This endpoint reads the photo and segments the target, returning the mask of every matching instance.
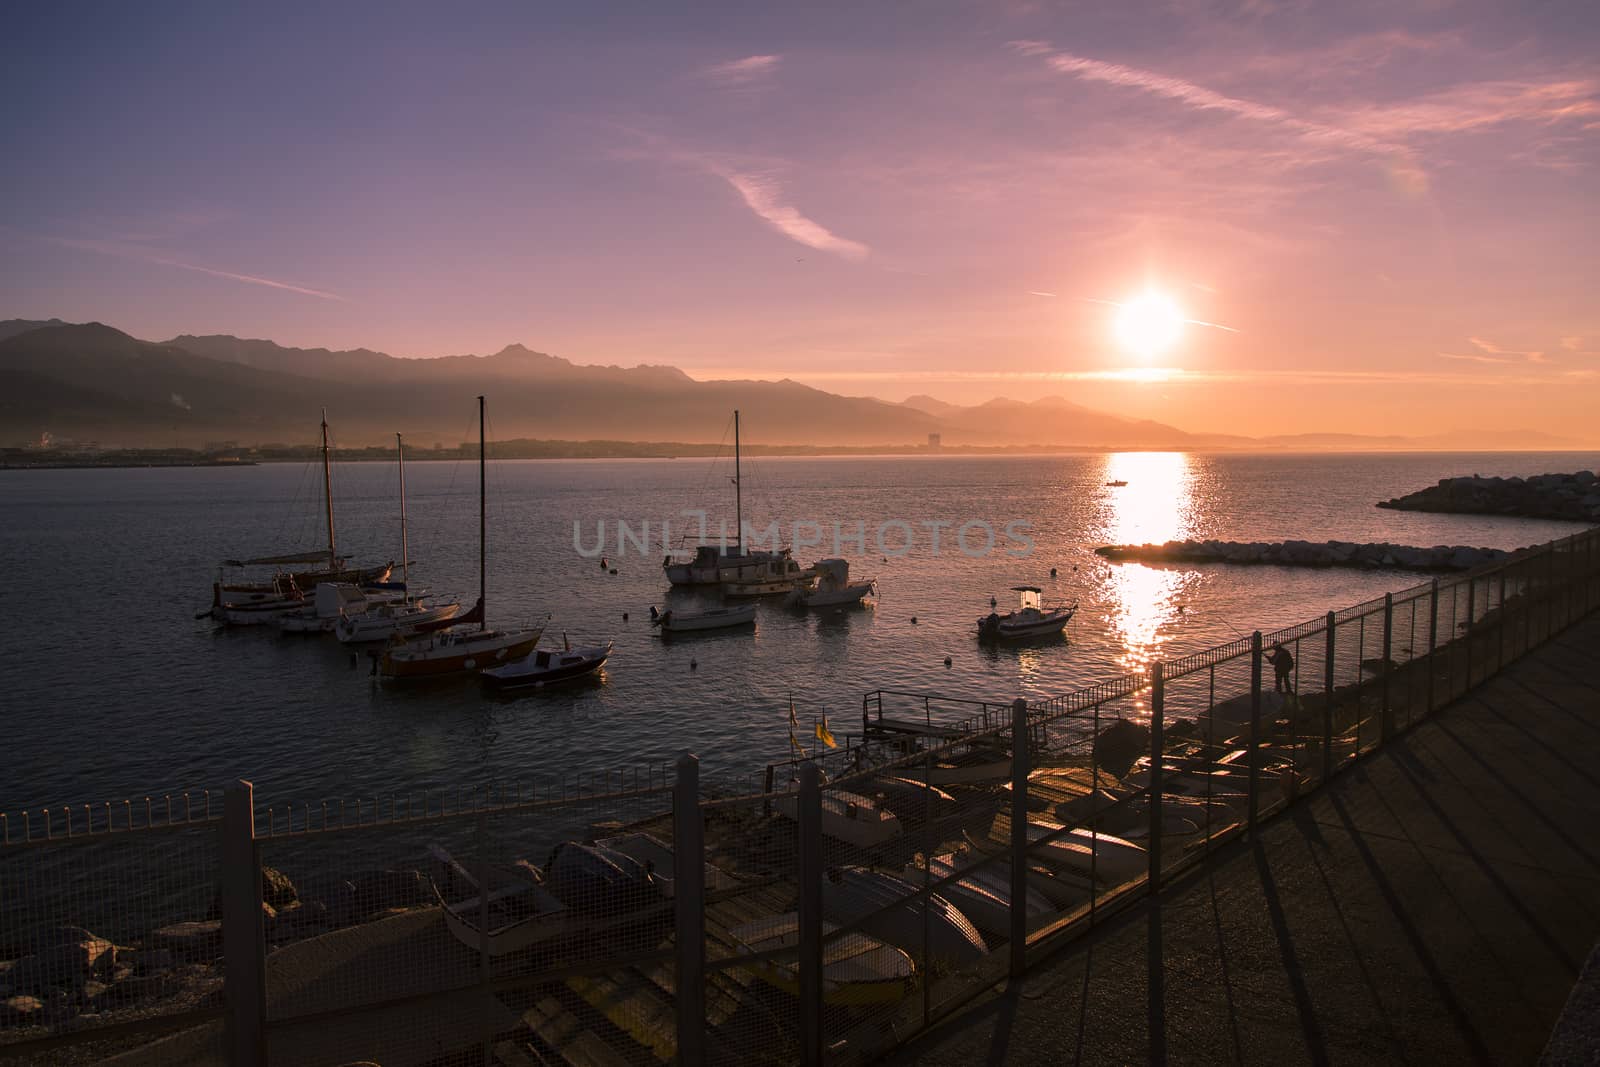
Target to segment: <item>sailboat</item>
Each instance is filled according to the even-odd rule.
[[[415,626],[410,640],[396,633],[380,660],[378,670],[383,677],[403,680],[442,676],[475,671],[526,657],[535,648],[543,631],[543,625],[513,630],[491,630],[486,623],[486,548],[487,542],[485,416],[485,398],[479,395],[480,449],[480,595],[474,608],[464,616]]]
[[[789,549],[746,551],[742,543],[742,475],[739,430],[740,426],[740,412],[734,410],[736,524],[734,544],[704,544],[697,546],[692,561],[677,560],[670,552],[663,560],[663,569],[670,583],[675,586],[716,585],[726,582],[737,582],[790,576],[791,562]]]
[[[237,580],[225,583],[220,576],[213,586],[212,617],[232,625],[271,624],[283,613],[303,610],[307,596],[318,584],[335,581],[361,587],[387,582],[394,564],[362,569],[346,568],[346,557],[339,556],[336,550],[328,425],[323,408],[321,426],[325,505],[328,541],[326,550],[239,560],[224,561],[221,568],[273,567],[274,571],[270,579],[263,581]]]
[[[402,562],[404,594],[400,602],[382,602],[369,605],[363,610],[341,613],[333,628],[340,643],[355,643],[387,640],[397,633],[403,634],[413,632],[420,626],[454,619],[460,613],[460,603],[453,602],[428,606],[421,597],[412,597],[409,573],[409,559],[403,448],[402,434],[396,433],[401,516]]]

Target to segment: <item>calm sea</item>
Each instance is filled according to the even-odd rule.
[[[858,723],[863,692],[889,687],[995,700],[1060,694],[1149,662],[1302,620],[1419,581],[1405,574],[1211,566],[1190,569],[1106,564],[1091,552],[1099,544],[1186,538],[1343,540],[1518,547],[1574,532],[1575,523],[1386,512],[1373,503],[1456,474],[1525,474],[1596,467],[1600,454],[1222,456],[1157,453],[1045,457],[789,458],[745,465],[745,517],[757,526],[817,523],[824,544],[795,553],[805,562],[832,553],[836,522],[854,574],[879,580],[875,607],[806,615],[763,602],[756,630],[664,643],[649,627],[650,605],[689,606],[712,598],[669,593],[660,568],[662,519],[692,529],[685,508],[733,519],[732,465],[686,460],[500,462],[489,465],[489,615],[499,625],[551,615],[546,643],[614,638],[617,650],[602,679],[510,700],[487,699],[473,680],[414,690],[380,684],[331,637],[281,636],[272,628],[226,630],[200,619],[219,559],[316,547],[322,535],[320,466],[0,472],[0,561],[11,622],[0,633],[6,740],[0,763],[0,811],[206,787],[247,776],[267,803],[529,777],[700,753],[708,774],[750,774],[786,751],[789,700],[805,722],[825,710],[838,731]],[[413,584],[472,601],[477,584],[477,469],[474,463],[414,463],[407,468]],[[382,463],[335,466],[338,545],[364,562],[400,558],[396,470]],[[996,651],[979,648],[972,631],[994,596],[1006,611],[1015,584],[1041,584],[1048,599],[1080,603],[1066,646]],[[615,521],[650,529],[651,549],[618,551]],[[591,550],[601,522],[614,575],[575,549],[574,523]],[[1033,540],[1031,555],[1008,555],[1007,523]],[[936,552],[929,524],[943,523]],[[983,523],[997,534],[988,554]]]

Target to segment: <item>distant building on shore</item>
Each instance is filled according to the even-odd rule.
[[[939,433],[929,433],[927,441],[927,447],[931,450],[937,450],[941,448],[942,444],[942,435]]]

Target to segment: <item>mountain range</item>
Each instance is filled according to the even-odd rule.
[[[1055,396],[1027,403],[1000,398],[967,408],[919,395],[900,403],[828,393],[792,381],[696,380],[670,366],[617,367],[578,364],[514,344],[495,353],[406,360],[370,350],[303,349],[225,335],[181,335],[162,342],[142,341],[104,324],[13,319],[0,321],[0,445],[36,444],[42,436],[126,447],[196,447],[225,440],[243,445],[308,442],[315,437],[320,409],[326,407],[341,446],[386,443],[397,428],[415,442],[456,444],[473,435],[472,397],[487,394],[496,439],[714,442],[726,434],[731,410],[742,410],[743,439],[753,443],[869,447],[920,445],[938,433],[946,446],[1160,449],[1485,447],[1485,440],[1327,435],[1259,439],[1187,432],[1169,425],[1096,411]],[[1545,435],[1517,434],[1517,447],[1561,447],[1568,443]]]

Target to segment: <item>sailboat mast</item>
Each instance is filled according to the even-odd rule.
[[[322,411],[321,431],[322,435],[322,451],[324,470],[326,516],[327,520],[329,569],[338,569],[338,560],[336,555],[334,518],[331,485],[331,468],[328,426],[325,407]]]
[[[740,455],[739,422],[739,411],[735,408],[734,415],[734,422],[736,473],[735,481],[736,495],[736,530],[735,547],[739,550],[737,554],[742,556],[742,475]]]
[[[402,559],[403,582],[405,586],[404,603],[410,604],[409,562],[405,484],[402,436],[397,431],[396,435],[399,472],[399,482],[401,517]]]
[[[479,604],[481,608],[479,626],[481,631],[487,630],[486,601],[486,475],[485,452],[485,396],[478,396],[480,420],[480,591]]]

